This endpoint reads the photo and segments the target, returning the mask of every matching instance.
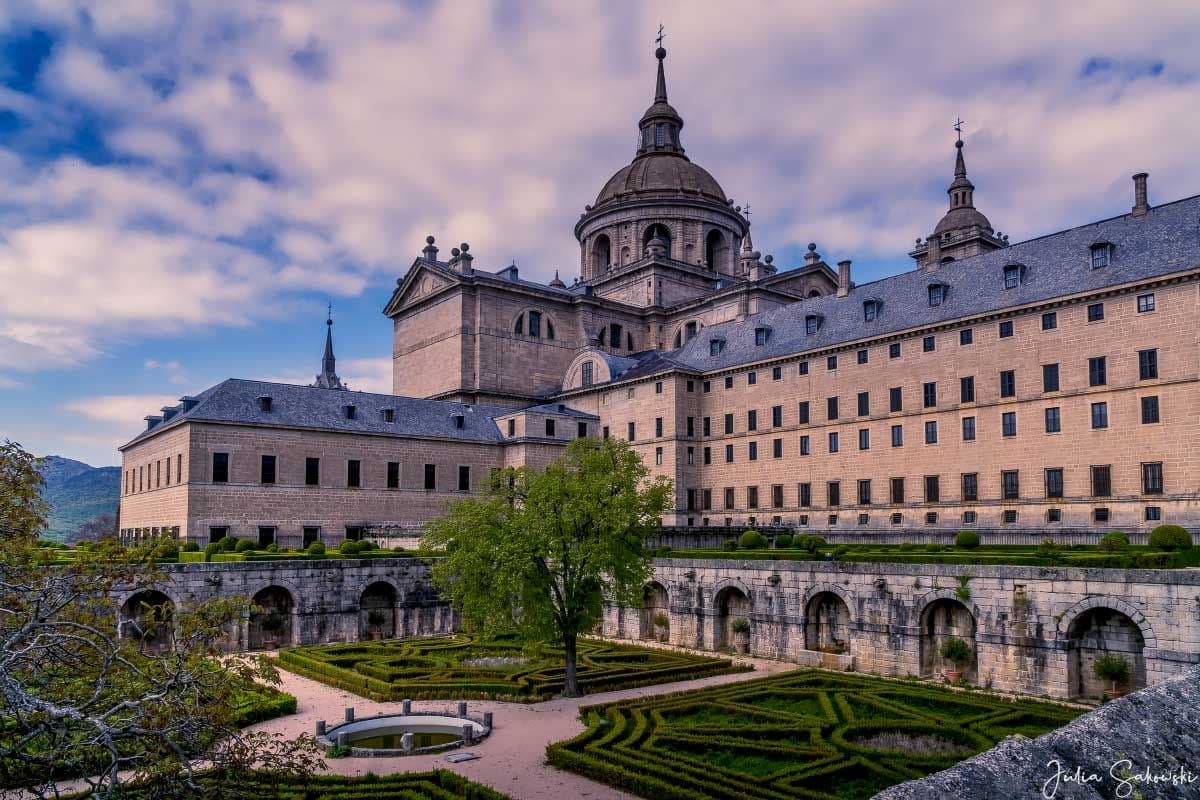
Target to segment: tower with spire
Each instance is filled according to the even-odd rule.
[[[327,333],[321,373],[316,376],[316,380],[311,386],[318,388],[341,390],[347,390],[336,373],[332,337],[332,311],[330,303],[327,315]]]

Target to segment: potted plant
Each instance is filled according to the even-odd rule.
[[[743,654],[747,654],[749,650],[750,640],[750,624],[748,619],[742,618],[733,619],[731,626],[734,640],[734,644],[738,652]]]
[[[953,683],[961,679],[963,672],[963,666],[969,662],[971,657],[971,648],[963,639],[951,636],[944,641],[940,650],[941,657],[952,663],[954,668],[944,670],[944,676],[948,682]]]
[[[367,614],[367,621],[371,638],[375,640],[382,638],[382,627],[386,620],[384,613],[377,609],[370,609]]]
[[[664,612],[656,612],[653,617],[653,623],[656,633],[656,638],[661,642],[666,643],[669,638],[669,620],[667,616]]]
[[[263,642],[265,648],[272,649],[277,646],[277,635],[283,626],[283,619],[277,612],[270,612],[263,617],[260,623],[261,629],[264,631]]]
[[[1126,693],[1122,690],[1118,689],[1116,685],[1126,683],[1132,674],[1129,662],[1124,656],[1111,653],[1106,653],[1095,660],[1093,664],[1093,672],[1098,679],[1110,681],[1110,688],[1105,690],[1105,695],[1110,699],[1115,699]]]

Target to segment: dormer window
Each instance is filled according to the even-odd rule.
[[[863,304],[864,321],[869,322],[874,321],[877,317],[879,309],[879,303],[875,300],[866,300]]]
[[[939,306],[944,302],[946,289],[945,284],[936,283],[928,285],[928,300],[929,306],[934,307]]]
[[[1090,262],[1092,270],[1105,267],[1109,265],[1111,258],[1112,245],[1107,242],[1101,242],[1092,245],[1090,249]]]
[[[261,411],[265,413],[270,413],[272,409],[272,398],[269,396],[260,396],[258,399]]]
[[[352,405],[347,405],[343,407],[344,411],[345,419],[350,420],[354,420],[356,417],[356,406]]]
[[[1022,265],[1016,264],[1009,264],[1004,267],[1004,286],[1005,290],[1017,288],[1022,283],[1024,269]]]
[[[394,423],[394,410],[389,408],[390,409],[382,409],[382,416],[384,423]]]
[[[725,339],[712,339],[710,342],[710,356],[719,356],[723,351],[725,344]]]
[[[755,329],[755,346],[762,346],[766,345],[770,338],[771,328],[767,327],[760,327]]]
[[[454,425],[456,429],[463,429],[465,425],[465,417],[462,413],[453,415]]]
[[[819,330],[821,322],[821,318],[819,315],[812,314],[805,316],[805,329],[806,335],[815,335]]]

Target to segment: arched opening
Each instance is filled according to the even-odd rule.
[[[808,292],[808,298],[816,298],[821,296],[821,292],[817,289],[813,289]]]
[[[735,649],[747,653],[749,644],[749,619],[751,611],[751,603],[746,594],[736,587],[731,586],[723,589],[717,594],[715,602],[716,614],[713,641],[715,650]]]
[[[668,595],[666,589],[659,582],[651,582],[644,587],[640,617],[639,637],[644,640],[656,640],[664,643],[668,641],[670,632]]]
[[[124,639],[131,639],[137,641],[141,650],[151,653],[158,653],[168,651],[173,647],[175,610],[173,601],[162,592],[155,590],[142,590],[129,597],[121,607],[119,621],[119,636]]]
[[[288,590],[278,586],[270,586],[256,593],[252,599],[256,607],[250,615],[248,626],[248,649],[269,649],[292,643],[293,625],[292,615],[294,604],[292,596]]]
[[[629,246],[624,246],[621,250],[621,264],[624,265],[629,264],[631,260],[631,252]]]
[[[1126,614],[1106,607],[1096,607],[1082,613],[1072,621],[1068,629],[1068,663],[1069,697],[1100,698],[1106,690],[1114,689],[1121,692],[1135,691],[1146,686],[1146,669],[1144,655],[1144,635],[1139,626]],[[1095,662],[1106,655],[1125,660],[1129,673],[1129,680],[1115,682],[1097,677],[1095,673]]]
[[[383,581],[377,581],[367,586],[362,592],[359,605],[360,609],[360,639],[390,639],[396,637],[396,624],[397,592],[391,584]]]
[[[729,250],[727,241],[721,232],[714,229],[707,234],[705,241],[705,264],[709,270],[719,271],[727,265],[727,259]]]
[[[942,671],[961,669],[963,677],[971,684],[977,680],[977,655],[975,638],[976,622],[969,609],[961,602],[948,598],[940,598],[926,606],[921,615],[920,658],[920,673],[922,677],[931,677]],[[968,661],[960,666],[940,656],[944,643],[951,638],[957,638],[965,642],[970,651]]]
[[[610,270],[612,266],[611,249],[611,243],[609,237],[605,234],[600,234],[595,238],[592,248],[592,266],[593,274],[598,274]]]
[[[643,236],[643,250],[655,237],[660,238],[666,242],[666,255],[670,256],[672,252],[671,244],[672,240],[669,229],[664,225],[660,223],[654,223],[647,228]]]
[[[850,619],[849,609],[844,600],[836,593],[825,591],[816,594],[809,600],[805,612],[805,649],[827,653],[842,654],[847,652],[849,639]]]

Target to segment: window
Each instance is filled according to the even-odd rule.
[[[806,456],[810,455],[810,438],[807,434],[800,437],[800,456]]]
[[[707,437],[711,436],[711,417],[706,416],[702,418],[702,436]]]
[[[1104,303],[1095,303],[1087,306],[1087,321],[1090,322],[1102,321],[1104,318]]]
[[[1063,473],[1063,469],[1059,468],[1049,468],[1045,470],[1045,489],[1047,498],[1061,498],[1064,496]]]
[[[960,331],[960,345],[969,345],[973,343],[973,329],[968,328]]]
[[[962,515],[962,522],[965,524],[975,524],[977,521],[977,512],[973,511],[965,511]]]
[[[712,448],[707,446],[703,448],[703,463],[706,465],[710,465],[712,462]]]
[[[813,335],[817,333],[819,326],[819,318],[814,315],[808,315],[805,319],[805,329],[806,335]]]
[[[1089,358],[1089,385],[1094,387],[1099,386],[1106,385],[1106,357],[1097,357]]]
[[[320,527],[303,527],[302,531],[303,541],[302,547],[306,549],[315,542],[320,541]]]
[[[609,346],[613,348],[618,348],[621,346],[623,330],[623,326],[619,324],[609,324],[609,339],[608,337]],[[533,316],[531,313],[530,330],[531,335],[538,335],[533,331],[534,325]],[[603,345],[603,338],[601,342]]]
[[[732,412],[724,415],[724,430],[725,434],[732,434],[734,431],[733,427],[734,425]]]
[[[1142,463],[1142,490],[1143,494],[1161,494],[1164,492],[1162,462]]]
[[[870,430],[865,428],[858,431],[858,446],[859,450],[870,450]]]
[[[1104,429],[1108,427],[1107,402],[1091,403],[1091,427],[1094,429]]]
[[[347,460],[347,487],[353,488],[357,488],[361,487],[361,460]]]
[[[1158,378],[1158,372],[1157,349],[1150,349],[1138,351],[1139,373],[1139,380],[1150,380]]]
[[[890,520],[891,524],[896,525],[901,525],[903,521],[903,516],[899,513],[894,513],[890,515]]]
[[[437,486],[436,471],[436,465],[432,464],[424,464],[424,488],[427,490],[436,490]]]
[[[635,422],[631,421],[627,423],[627,440],[633,442],[636,438],[636,426]]]
[[[663,382],[658,380],[655,384],[655,394],[663,394]]]
[[[719,356],[723,350],[725,342],[721,339],[712,339],[710,342],[710,356]]]
[[[889,389],[889,406],[890,412],[898,412],[902,411],[902,387],[893,387]]]
[[[1061,419],[1059,407],[1049,407],[1044,410],[1045,420],[1045,431],[1048,433],[1056,433],[1061,432]]]
[[[937,426],[937,422],[932,420],[930,421],[926,421],[924,426],[925,438],[925,444],[936,444],[938,439]]]
[[[935,407],[937,402],[936,382],[927,382],[923,384],[923,404],[925,408]]]
[[[811,507],[812,501],[811,483],[806,482],[798,484],[799,503],[800,507]]]
[[[895,477],[890,479],[890,501],[894,504],[902,504],[905,502],[904,477]]]
[[[922,346],[923,352],[933,352],[936,348],[936,340],[934,336],[927,336],[923,338]]]
[[[724,488],[724,509],[731,509],[735,508],[735,490],[731,487]]]
[[[963,501],[978,501],[978,477],[977,473],[966,473],[962,475],[962,497]]]
[[[772,485],[772,507],[777,508],[782,508],[784,504],[783,489],[783,485]]]
[[[577,422],[577,438],[587,438],[589,434],[588,423],[584,422]]]
[[[933,284],[928,287],[928,302],[930,307],[939,306],[942,304],[944,296],[944,286],[940,284]]]
[[[391,489],[395,489],[399,488],[400,482],[400,464],[397,462],[387,462],[387,469],[386,486]]]
[[[891,447],[899,447],[903,446],[903,426],[898,424],[891,426]]]
[[[772,427],[778,427],[782,426],[782,406],[773,406],[771,410],[772,414]]]
[[[701,509],[706,511],[712,509],[712,489],[706,488],[701,491]]]
[[[229,453],[212,453],[212,482],[217,483],[225,483],[229,481]]]
[[[1109,521],[1110,517],[1110,512],[1108,508],[1101,507],[1093,509],[1093,518],[1096,523],[1105,523]]]
[[[758,486],[750,486],[746,488],[747,504],[747,509],[758,509]]]
[[[725,447],[725,463],[733,463],[734,459],[734,449],[732,444],[726,444]]]
[[[1002,496],[1004,500],[1010,500],[1019,499],[1019,471],[1002,471]]]
[[[751,462],[757,460],[758,453],[757,442],[748,442],[748,458]]]
[[[458,466],[458,491],[470,491],[470,466]]]
[[[827,482],[827,504],[832,507],[840,506],[840,482],[836,481]]]
[[[316,457],[307,457],[305,461],[305,484],[311,486],[319,485],[319,471],[320,459]]]
[[[963,441],[974,441],[976,438],[976,422],[975,417],[962,417],[962,437]]]
[[[782,367],[777,366],[772,368],[772,381],[778,381],[782,379]]]
[[[548,437],[556,437],[556,420],[551,418],[545,419],[545,435]]]
[[[1047,509],[1046,516],[1047,523],[1061,523],[1062,518],[1061,509],[1056,508]]]
[[[1015,370],[1005,370],[1000,372],[1000,397],[1005,398],[1015,396]]]
[[[869,399],[869,392],[860,392],[857,396],[857,412],[858,416],[869,416],[870,412],[869,408],[870,404]]]
[[[1002,513],[1002,524],[1016,524],[1018,517],[1018,512],[1015,510],[1004,510]]]
[[[863,319],[868,322],[874,322],[876,317],[879,313],[879,304],[872,300],[867,300],[863,305]]]
[[[705,380],[702,384],[702,391],[707,394],[711,392],[711,380]]]
[[[1161,521],[1162,518],[1161,513],[1161,507],[1155,506],[1147,506],[1145,509],[1145,521]]]
[[[1059,364],[1050,364],[1042,365],[1043,392],[1052,392],[1059,391],[1060,387],[1059,376]]]
[[[1041,317],[1041,327],[1043,331],[1049,330],[1053,330],[1057,328],[1057,316],[1056,312],[1044,312]]]
[[[975,389],[973,376],[960,377],[960,403],[971,403],[975,401]]]
[[[858,491],[858,505],[870,505],[872,501],[871,496],[871,481],[868,479],[861,479],[857,481]]]
[[[801,401],[798,405],[798,410],[799,424],[808,424],[810,421],[810,401]]]
[[[581,382],[583,387],[588,387],[592,385],[594,380],[594,366],[592,361],[587,361],[582,364],[581,371]]]
[[[609,426],[605,425],[606,426],[602,426],[602,439],[606,440],[610,438],[610,430]]]
[[[755,346],[764,346],[769,341],[771,329],[769,328],[760,327],[755,329]]]
[[[773,458],[782,458],[783,452],[783,440],[780,438],[775,438],[772,443],[772,448]]]
[[[901,354],[901,347],[900,343],[891,343],[889,346],[889,359],[895,359],[900,358]]]
[[[832,371],[836,370],[838,365],[838,357],[836,355],[827,357],[827,370]]]
[[[1090,249],[1091,260],[1091,268],[1096,269],[1108,266],[1110,258],[1110,245],[1105,243],[1093,244]]]
[[[1006,265],[1003,270],[1004,286],[1005,290],[1019,287],[1021,277],[1019,265]]]
[[[1014,336],[1014,322],[1009,320],[999,322],[998,331],[999,338],[1008,338]]]
[[[757,410],[749,410],[747,413],[747,431],[753,431],[757,430]]]
[[[726,376],[724,379],[724,389],[728,390],[733,388],[733,376]]]
[[[1096,497],[1108,497],[1112,495],[1111,478],[1111,467],[1107,465],[1102,466],[1094,466],[1090,467],[1091,479],[1092,495]]]
[[[259,549],[263,549],[275,543],[275,538],[276,528],[268,526],[260,526],[258,529],[258,540],[257,545]]]
[[[809,374],[809,363],[806,359],[805,361],[799,362],[798,368],[798,374],[802,376]]]
[[[655,437],[660,439],[663,435],[663,418],[658,416],[655,420]],[[752,415],[754,412],[751,412]]]
[[[861,365],[862,364],[867,364],[869,360],[869,351],[866,349],[862,349],[857,351],[856,355],[857,363]]]
[[[937,523],[938,518],[938,514],[935,512],[927,512],[925,515],[925,521],[927,525],[933,525]]]
[[[834,420],[838,419],[839,413],[839,405],[837,397],[827,398],[827,418],[830,420]]]
[[[924,477],[924,481],[925,501],[931,503],[936,502],[940,502],[940,476],[934,475]]]
[[[1159,398],[1156,396],[1141,397],[1140,403],[1141,411],[1141,420],[1142,424],[1155,424],[1160,422]]]
[[[690,438],[695,436],[695,418],[690,416],[686,417],[686,436]]]
[[[260,469],[260,482],[263,484],[274,484],[276,481],[276,456],[272,455],[262,455]]]
[[[756,385],[757,381],[757,373],[754,371],[752,371],[747,374],[747,385]]]
[[[1137,313],[1143,313],[1155,311],[1155,296],[1152,292],[1148,294],[1144,294],[1137,297]]]
[[[663,447],[655,447],[655,465],[662,465],[663,461]]]
[[[835,512],[835,514],[829,514],[827,520],[830,527],[837,525],[838,521],[838,516]]]
[[[839,436],[838,432],[830,432],[828,436],[829,448],[829,453],[837,453],[839,450]]]

